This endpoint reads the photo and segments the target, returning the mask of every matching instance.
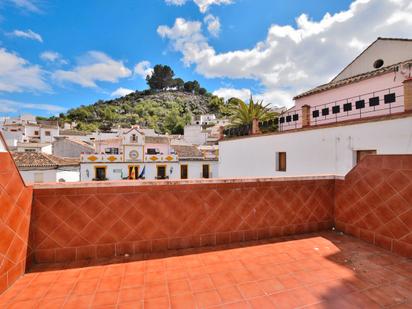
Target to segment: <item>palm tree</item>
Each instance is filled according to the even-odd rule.
[[[232,112],[232,116],[231,121],[233,125],[251,125],[254,119],[258,121],[263,121],[268,120],[274,118],[276,114],[271,111],[268,104],[264,105],[262,101],[254,103],[252,96],[248,104],[241,100],[238,101],[238,106],[235,107]]]

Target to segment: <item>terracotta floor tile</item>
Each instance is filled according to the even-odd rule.
[[[138,301],[136,302],[122,303],[118,305],[117,309],[142,309],[143,307],[143,301]]]
[[[228,303],[242,300],[244,299],[238,288],[235,286],[224,286],[226,287],[221,287],[217,288],[217,291],[221,298],[223,303]]]
[[[187,293],[191,292],[191,288],[187,279],[181,279],[177,280],[173,280],[168,282],[168,286],[170,295],[173,295]]]
[[[94,299],[93,300],[92,305],[97,307],[98,306],[104,306],[113,305],[117,304],[118,298],[118,291],[108,291],[106,292],[99,292],[94,295]]]
[[[74,287],[74,283],[66,283],[58,284],[60,283],[55,283],[47,292],[45,296],[43,297],[48,299],[62,297],[66,296],[70,293],[71,293]]]
[[[276,307],[284,309],[290,309],[295,308],[299,306],[299,302],[291,291],[283,291],[283,292],[272,294],[269,297],[272,302],[272,303],[276,304]]]
[[[64,304],[64,308],[77,309],[82,308],[86,308],[91,305],[91,303],[93,299],[94,298],[90,295],[76,296],[74,295],[70,297],[69,298]]]
[[[195,279],[191,279],[189,280],[190,286],[193,292],[198,292],[212,289],[215,287],[214,286],[209,276],[203,276]]]
[[[191,293],[185,293],[187,294],[182,294],[171,296],[170,300],[172,309],[191,309],[191,308],[195,309],[197,305],[196,306],[196,301],[194,297]]]
[[[151,284],[154,283],[165,283],[166,279],[166,273],[163,271],[157,271],[153,272],[147,272],[144,277],[145,283]]]
[[[121,289],[119,293],[119,303],[123,303],[139,301],[143,300],[144,290],[144,288],[142,287],[133,287],[135,288]]]
[[[144,299],[155,298],[163,297],[168,296],[168,289],[166,284],[154,284],[152,285],[145,285],[144,290]]]
[[[257,309],[268,309],[275,308],[275,303],[274,305],[269,297],[270,296],[260,296],[262,297],[253,298],[249,299],[248,302],[251,306],[252,308]]]
[[[38,306],[39,309],[50,309],[61,308],[65,302],[66,301],[66,297],[61,297],[63,298],[49,299],[43,299],[39,301]]]
[[[241,284],[237,286],[239,290],[245,299],[251,298],[263,295],[265,294],[264,290],[263,290],[258,282],[255,282],[251,283],[247,283]]]
[[[92,294],[96,291],[98,283],[99,283],[99,279],[90,279],[86,280],[79,280],[75,286],[72,292],[73,294],[78,295],[85,295]]]
[[[117,276],[111,277],[102,277],[98,285],[97,292],[100,292],[117,290],[119,289],[121,285],[122,277]]]
[[[285,289],[285,287],[281,284],[279,280],[275,279],[270,279],[266,280],[258,281],[258,284],[261,289],[267,294],[271,294]]]
[[[24,301],[18,301],[8,306],[7,305],[7,309],[28,309],[37,308],[38,301],[30,300],[26,300]]]
[[[207,308],[221,304],[221,299],[219,295],[216,290],[213,290],[209,291],[199,292],[194,294],[198,308]]]
[[[212,281],[216,287],[220,287],[229,286],[236,284],[236,282],[232,275],[229,273],[212,273],[214,274],[210,274],[210,279],[211,277]]]
[[[216,308],[229,309],[249,309],[252,307],[245,301],[239,301],[241,302],[237,302],[228,304],[224,304],[221,306],[220,306]]]
[[[122,288],[127,288],[132,287],[143,286],[144,284],[144,277],[143,273],[137,273],[135,274],[127,275],[123,277],[122,284]]]
[[[144,299],[144,308],[147,309],[157,309],[170,308],[170,302],[168,297],[162,297],[158,298]]]

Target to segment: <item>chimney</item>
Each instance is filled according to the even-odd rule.
[[[255,117],[252,122],[252,135],[260,134],[261,132],[259,128],[259,122]]]
[[[218,140],[223,140],[224,138],[224,128],[225,127],[221,126],[219,128],[219,136]]]
[[[404,107],[405,111],[407,111],[412,112],[412,78],[408,78],[403,82],[404,88]]]
[[[302,108],[302,127],[309,127],[310,125],[310,106],[308,105],[303,105]]]

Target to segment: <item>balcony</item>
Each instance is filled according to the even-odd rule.
[[[412,248],[411,238],[412,155],[367,156],[345,178],[328,176],[240,179],[222,179],[104,182],[37,184],[33,188],[24,186],[8,152],[0,154],[0,194],[2,198],[0,256],[0,307],[9,308],[108,308],[300,308],[304,307],[335,308],[356,308],[409,307],[412,301]]]

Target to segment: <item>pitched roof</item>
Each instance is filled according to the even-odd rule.
[[[61,166],[76,166],[80,164],[79,159],[67,158],[58,157],[53,155],[43,153],[35,152],[13,152],[12,154],[16,164],[19,167],[44,167],[57,168]]]
[[[77,136],[85,136],[89,134],[89,133],[81,131],[70,129],[61,129],[60,131],[60,135]]]
[[[177,155],[178,155],[180,159],[203,159],[203,157],[202,153],[196,146],[190,145],[173,145],[172,147],[175,151]]]
[[[360,81],[387,73],[393,71],[395,72],[399,66],[412,62],[412,59],[402,62],[371,71],[357,75],[344,79],[333,82],[328,83],[314,88],[298,95],[293,98],[295,100],[307,96],[317,93],[336,88]]]
[[[169,137],[163,136],[146,136],[145,139],[145,143],[162,144],[169,144],[170,140]]]

